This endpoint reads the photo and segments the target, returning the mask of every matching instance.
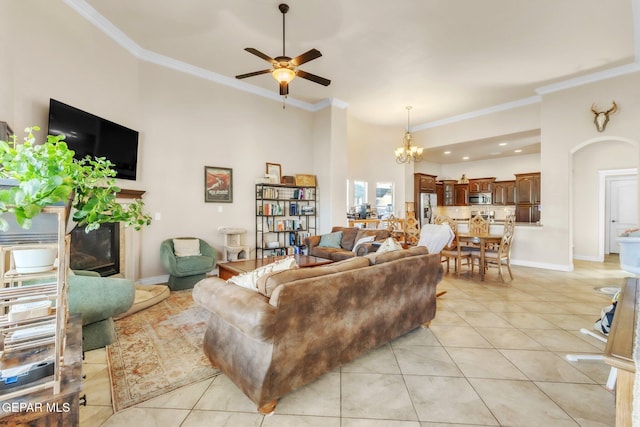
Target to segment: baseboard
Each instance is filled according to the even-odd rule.
[[[576,255],[575,256],[575,253],[573,257],[576,260],[587,261],[598,262],[602,262],[605,260],[604,259],[597,256]]]
[[[519,266],[530,267],[549,270],[562,271],[569,272],[574,270],[573,265],[566,265],[543,263],[534,262],[519,260],[511,259],[511,265]]]
[[[144,278],[142,278],[136,281],[137,284],[146,285],[151,285],[164,284],[168,283],[169,276],[168,274],[166,275],[159,276]]]

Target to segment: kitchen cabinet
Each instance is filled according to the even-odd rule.
[[[530,222],[534,223],[540,221],[540,204],[541,200],[540,189],[540,182],[541,176],[539,172],[534,173],[516,174],[515,187],[516,185],[516,222]]]
[[[455,187],[457,183],[457,180],[443,180],[441,185],[442,187],[442,203],[438,198],[438,204],[445,206],[452,206],[456,205],[456,198]]]
[[[491,178],[487,178],[469,179],[469,193],[490,193],[493,191],[493,187],[495,179],[495,177]]]
[[[515,205],[515,193],[516,185],[514,180],[509,181],[498,181],[494,182],[493,197],[493,205]]]
[[[436,176],[419,173],[414,173],[414,187],[418,188],[420,192],[427,192],[436,193]]]
[[[540,173],[530,173],[526,174],[516,174],[516,204],[535,204],[540,203]]]
[[[455,184],[454,188],[455,194],[455,206],[468,206],[469,184]]]
[[[536,223],[540,220],[540,216],[539,205],[516,205],[515,213],[516,215],[516,222],[532,223]]]
[[[436,186],[437,206],[441,206],[445,205],[444,187],[443,183],[437,183]]]

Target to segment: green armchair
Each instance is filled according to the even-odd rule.
[[[112,343],[115,338],[115,329],[113,316],[126,312],[134,303],[135,293],[135,286],[133,281],[121,278],[100,277],[98,273],[83,271],[69,272],[69,312],[82,314],[83,336],[83,350],[87,351],[103,347]]]
[[[192,288],[199,281],[205,278],[207,273],[215,268],[217,257],[217,251],[202,239],[192,238],[179,238],[182,240],[189,240],[191,239],[199,241],[199,255],[176,256],[173,239],[168,239],[163,241],[160,248],[161,258],[162,264],[170,274],[168,284],[170,289],[174,291]]]

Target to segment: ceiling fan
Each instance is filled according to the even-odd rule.
[[[322,56],[321,52],[316,49],[312,49],[294,58],[291,58],[285,55],[285,15],[289,9],[288,4],[280,4],[278,7],[282,14],[283,18],[283,55],[272,58],[254,48],[245,48],[244,50],[257,56],[272,64],[272,68],[235,76],[238,80],[262,74],[271,73],[274,79],[279,82],[279,91],[280,95],[286,95],[289,93],[288,84],[297,76],[325,86],[329,85],[331,81],[322,77],[306,72],[297,68],[298,66]]]

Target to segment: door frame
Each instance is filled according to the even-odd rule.
[[[607,191],[607,178],[618,176],[636,176],[637,180],[637,168],[631,168],[627,169],[603,170],[599,170],[599,201],[598,205],[600,221],[598,227],[598,261],[604,262],[606,238],[607,236],[606,229],[606,225],[608,218],[608,207],[610,203],[610,196]]]

